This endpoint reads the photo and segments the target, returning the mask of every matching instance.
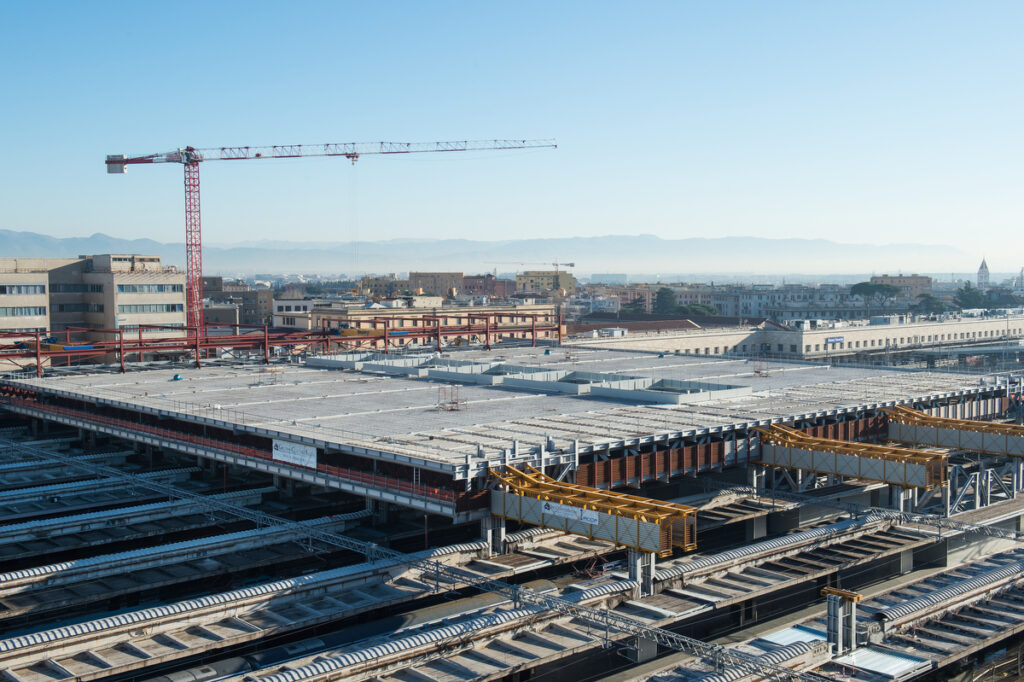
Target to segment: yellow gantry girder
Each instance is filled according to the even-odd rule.
[[[1024,426],[1013,424],[996,423],[934,416],[902,406],[896,406],[892,408],[881,408],[884,412],[888,414],[890,419],[908,425],[926,426],[1018,437],[1024,437]]]
[[[503,474],[491,470],[491,475],[507,486],[512,492],[581,508],[656,523],[668,520],[681,519],[689,515],[696,515],[697,508],[607,490],[603,490],[555,480],[526,463],[525,471],[509,468]]]
[[[803,432],[783,425],[773,424],[769,428],[753,427],[762,434],[762,441],[781,446],[802,448],[816,451],[901,462],[906,461],[922,464],[927,464],[939,461],[946,461],[947,455],[943,453],[936,453],[909,448],[885,445],[837,440],[812,436]]]
[[[845,441],[816,437],[786,426],[776,424],[766,428],[754,427],[761,435],[762,444],[812,453],[822,453],[835,456],[834,461],[830,459],[821,460],[817,457],[802,458],[796,466],[788,467],[777,460],[768,461],[762,449],[762,464],[795,468],[816,473],[827,473],[897,484],[902,486],[930,488],[945,484],[947,480],[948,456],[945,452],[934,452],[895,446]],[[842,461],[840,456],[860,460],[874,460],[882,463],[882,468],[868,467],[857,464],[852,468],[850,460]]]
[[[689,551],[695,549],[697,508],[559,481],[527,464],[523,471],[509,467],[504,472],[490,471],[491,475],[506,489],[500,502],[492,501],[492,514],[537,525],[554,528],[647,551],[653,551],[663,556],[671,555],[673,546]],[[566,520],[558,511],[551,516],[529,512],[524,503],[508,504],[509,497],[523,501],[529,499],[545,505],[552,503],[581,510],[579,520]],[[586,518],[584,514],[593,514],[592,520]]]

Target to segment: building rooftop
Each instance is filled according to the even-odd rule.
[[[982,389],[978,376],[951,373],[831,367],[819,364],[667,355],[639,352],[561,347],[557,348],[509,348],[414,354],[347,354],[308,359],[308,364],[206,366],[201,369],[149,369],[120,374],[103,371],[73,373],[11,380],[46,391],[149,412],[238,426],[267,435],[313,442],[324,447],[357,447],[372,454],[391,453],[420,466],[468,474],[531,452],[582,452],[620,446],[654,436],[740,428],[758,422]]]

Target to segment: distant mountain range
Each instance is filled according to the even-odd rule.
[[[693,275],[882,273],[971,272],[976,266],[969,255],[953,247],[915,244],[864,245],[839,243],[822,239],[768,239],[752,237],[665,239],[649,235],[637,235],[490,241],[461,240],[395,240],[371,242],[313,242],[257,241],[212,245],[204,248],[204,270],[210,274],[299,273],[350,274],[421,271],[510,272],[526,269],[551,269],[544,263],[574,261],[576,274],[615,273],[650,276]],[[184,265],[184,244],[163,243],[148,239],[125,240],[99,233],[82,238],[57,238],[31,232],[0,230],[0,257],[61,257],[103,253],[136,253],[160,255],[166,264]]]

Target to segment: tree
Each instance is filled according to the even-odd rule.
[[[674,291],[667,287],[660,287],[656,293],[655,308],[656,313],[665,315],[675,313],[677,310],[676,299]]]
[[[971,309],[984,307],[985,301],[985,297],[981,290],[975,287],[969,281],[954,294],[954,302],[959,309]]]
[[[853,285],[850,290],[851,295],[861,296],[865,303],[865,308],[867,308],[870,301],[874,300],[877,303],[884,306],[885,301],[893,298],[901,293],[901,289],[895,285],[865,281]]]
[[[930,294],[925,294],[918,295],[918,302],[914,307],[914,311],[924,314],[940,314],[945,312],[949,309],[949,305],[943,301]]]

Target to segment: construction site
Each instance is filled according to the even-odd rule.
[[[1024,427],[1018,426],[1019,378],[658,353],[527,340],[488,350],[481,342],[439,352],[436,348],[338,350],[325,341],[282,356],[264,352],[281,338],[225,356],[199,348],[171,359],[67,365],[9,373],[0,382],[5,412],[0,435],[0,669],[7,680],[546,680],[569,673],[574,680],[957,679],[1005,662],[1024,629],[1024,458]]]
[[[300,331],[234,323],[219,328],[204,323],[198,166],[202,161],[494,150],[552,147],[550,141],[494,140],[485,142],[393,143],[194,149],[137,157],[107,156],[111,174],[136,164],[173,163],[185,168],[186,271],[183,285],[154,258],[161,282],[128,281],[140,257],[111,256],[106,294],[164,294],[170,302],[107,302],[121,314],[170,314],[160,325],[103,317],[100,301],[65,302],[63,312],[96,314],[87,327],[15,328],[0,335],[0,585],[0,676],[12,682],[68,680],[266,681],[652,680],[656,681],[1010,679],[1020,675],[1024,603],[1024,438],[1019,375],[848,365],[795,357],[770,360],[735,340],[720,348],[639,348],[625,338],[567,342],[558,313],[535,306],[434,311],[412,316],[371,312],[355,325],[325,316]],[[103,282],[62,283],[62,293],[100,295]],[[12,283],[21,296],[43,296],[46,284]],[[94,274],[97,256],[68,265]],[[25,314],[46,311],[32,299]]]

